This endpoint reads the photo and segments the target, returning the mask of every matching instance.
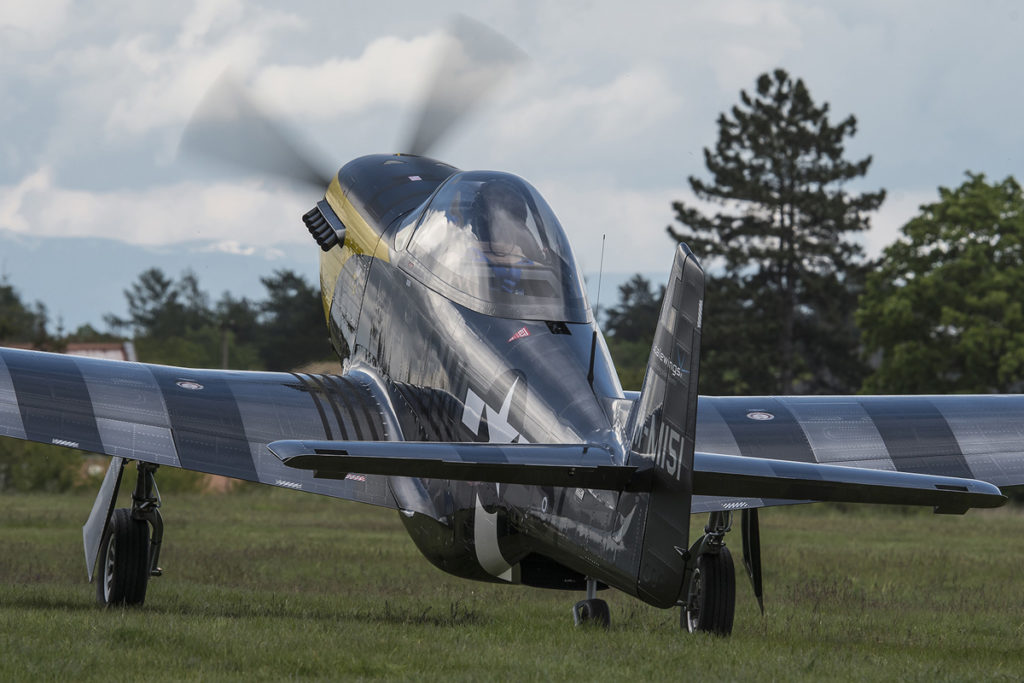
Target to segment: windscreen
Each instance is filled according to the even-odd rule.
[[[440,293],[478,312],[503,317],[580,322],[589,322],[590,316],[581,280],[561,226],[544,200],[528,183],[513,175],[493,172],[467,172],[454,175],[437,191],[423,211],[409,242],[408,253],[422,268],[409,269],[412,274]]]

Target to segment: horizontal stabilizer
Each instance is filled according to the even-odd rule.
[[[614,465],[608,451],[596,446],[581,444],[557,444],[553,445],[368,441],[363,442],[284,440],[271,443],[267,447],[289,467],[313,471],[316,478],[343,479],[350,473],[566,487],[620,490],[628,488],[634,477],[635,467]]]
[[[799,500],[934,506],[938,513],[963,514],[968,508],[1001,506],[1006,500],[997,486],[979,480],[829,465],[697,452],[694,458],[693,494],[716,496],[767,498]]]

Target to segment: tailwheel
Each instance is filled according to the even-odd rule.
[[[114,510],[104,533],[100,548],[100,568],[97,584],[97,600],[100,605],[141,605],[145,599],[150,569],[150,541],[149,526],[146,521],[132,518],[131,510],[124,508]]]
[[[596,597],[598,582],[594,579],[587,576],[586,585],[586,599],[576,603],[573,608],[574,625],[579,626],[589,624],[606,628],[610,627],[610,611],[607,602]]]
[[[733,622],[735,603],[735,575],[733,562],[728,548],[723,545],[717,552],[701,554],[691,575],[686,593],[686,600],[681,609],[681,626],[691,632],[703,631],[725,636],[731,633]]]
[[[610,611],[607,602],[598,598],[593,598],[577,602],[573,608],[574,622],[576,626],[587,625],[595,625],[607,629],[610,625]]]

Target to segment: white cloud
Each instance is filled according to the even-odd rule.
[[[127,134],[136,136],[164,126],[182,126],[191,115],[200,99],[220,75],[229,69],[244,72],[254,69],[261,59],[269,43],[269,34],[279,29],[293,27],[299,22],[289,15],[274,15],[258,21],[247,30],[234,30],[226,35],[213,38],[189,28],[172,47],[164,47],[139,39],[113,46],[106,57],[121,64],[124,78],[132,83],[132,87],[124,89],[108,108],[107,133],[111,136]],[[200,38],[206,38],[209,44],[197,45]]]
[[[5,228],[17,233],[27,234],[31,232],[32,224],[28,217],[24,215],[23,206],[27,197],[34,195],[45,194],[51,186],[51,172],[47,167],[25,178],[17,186],[0,188],[0,228]]]
[[[644,135],[650,128],[671,118],[680,108],[682,99],[671,85],[669,78],[659,69],[648,66],[636,66],[622,72],[605,82],[591,86],[552,82],[540,83],[532,80],[502,99],[507,108],[497,115],[497,129],[505,146],[518,146],[527,141],[542,148],[554,142],[560,153],[567,154],[569,145],[580,144],[591,148],[598,144],[607,145]],[[543,95],[528,95],[531,88],[545,91]],[[515,102],[520,98],[523,103],[517,106]]]
[[[54,41],[66,25],[69,14],[68,10],[69,0],[34,0],[30,2],[9,1],[0,3],[0,38],[5,44],[5,50],[10,49],[13,44],[19,47],[37,49],[48,46]]]
[[[186,50],[203,47],[201,42],[215,26],[236,23],[242,18],[244,7],[241,0],[204,0],[196,3],[191,11],[183,21],[177,42],[180,47]]]
[[[199,0],[182,16],[153,16],[123,8],[123,25],[113,26],[94,16],[75,16],[78,25],[54,36],[59,49],[47,54],[43,64],[33,63],[24,66],[35,70],[34,83],[41,89],[52,90],[60,104],[59,117],[53,126],[53,137],[61,141],[48,153],[65,154],[76,144],[73,136],[98,138],[111,145],[169,127],[180,130],[207,89],[228,68],[244,73],[256,71],[280,34],[291,33],[305,25],[305,20],[294,14],[244,5],[238,0]]]
[[[796,28],[791,18],[792,12],[790,6],[783,2],[763,2],[759,0],[729,0],[724,2],[707,3],[698,9],[698,15],[703,14],[705,19],[735,30],[748,29],[760,32],[794,32]]]
[[[707,98],[723,93],[733,95],[738,87],[749,87],[755,75],[779,65],[787,54],[799,49],[805,41],[805,24],[819,11],[784,0],[722,0],[686,3],[670,0],[648,0],[627,5],[612,3],[589,3],[585,10],[566,3],[539,3],[535,9],[540,16],[536,24],[544,26],[529,39],[543,50],[544,68],[564,68],[574,81],[602,72],[613,72],[636,63],[655,64],[671,73],[671,81],[677,87],[699,87],[698,94],[687,88],[686,94]]]
[[[420,96],[427,70],[445,40],[441,33],[437,32],[406,40],[390,36],[373,40],[357,58],[333,58],[321,63],[302,65],[268,65],[258,71],[253,80],[253,88],[265,100],[277,106],[279,110],[293,109],[298,105],[303,115],[327,118],[362,110],[377,104],[407,105]]]
[[[880,256],[884,248],[895,242],[900,236],[900,230],[909,220],[920,213],[920,206],[936,202],[938,198],[937,190],[896,190],[888,192],[886,200],[880,208],[872,217],[872,228],[861,237],[867,257],[872,259]]]
[[[269,188],[258,181],[206,184],[185,182],[139,190],[88,192],[54,186],[51,172],[44,167],[13,186],[0,187],[0,228],[35,237],[58,238],[68,236],[110,238],[137,245],[158,246],[199,240],[221,242],[222,249],[245,254],[250,249],[286,243],[301,243],[309,240],[299,217],[307,209],[308,197],[282,189]]]
[[[236,240],[221,240],[221,241],[210,243],[198,248],[199,253],[222,253],[246,256],[252,256],[257,252],[256,248],[250,245],[244,245]]]
[[[671,204],[676,200],[689,200],[690,193],[679,188],[641,188],[624,189],[607,180],[577,178],[569,181],[561,180],[538,182],[537,186],[554,209],[573,247],[578,264],[584,272],[597,272],[600,266],[601,238],[606,234],[604,270],[608,272],[638,272],[667,271],[671,268],[673,244],[664,228],[673,222],[674,215]]]
[[[781,65],[786,54],[799,49],[803,40],[802,24],[807,22],[807,15],[813,16],[815,11],[802,8],[796,13],[791,3],[784,2],[761,2],[757,0],[727,0],[729,1],[700,4],[689,21],[703,28],[695,38],[721,89],[729,92],[737,87],[750,89],[754,76]]]

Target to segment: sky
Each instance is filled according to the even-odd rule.
[[[209,87],[228,70],[333,168],[363,154],[398,151],[412,112],[420,98],[452,15],[462,12],[500,32],[529,56],[528,62],[431,154],[461,168],[483,168],[515,172],[538,188],[560,217],[584,273],[598,270],[602,235],[607,235],[604,269],[609,272],[668,272],[672,246],[664,230],[673,221],[672,200],[693,201],[687,177],[707,177],[702,150],[715,144],[717,115],[737,103],[740,89],[752,90],[757,75],[780,66],[804,80],[816,102],[829,102],[834,121],[856,114],[857,134],[847,142],[848,158],[874,157],[869,173],[849,189],[889,191],[863,244],[876,257],[921,204],[936,200],[938,186],[957,186],[970,170],[997,179],[1021,175],[1024,8],[1011,1],[946,2],[753,0],[594,2],[586,0],[416,3],[297,0],[287,3],[232,0],[162,3],[38,1],[0,3],[0,244],[31,243],[34,249],[0,254],[1,273],[33,299],[38,278],[67,289],[96,274],[94,249],[110,240],[153,254],[219,253],[252,259],[253,270],[291,264],[300,245],[311,247],[303,274],[314,281],[316,250],[299,218],[320,197],[278,180],[229,170],[177,156],[182,130]],[[46,244],[81,244],[81,264],[47,271]],[[75,324],[75,314],[46,302]]]

